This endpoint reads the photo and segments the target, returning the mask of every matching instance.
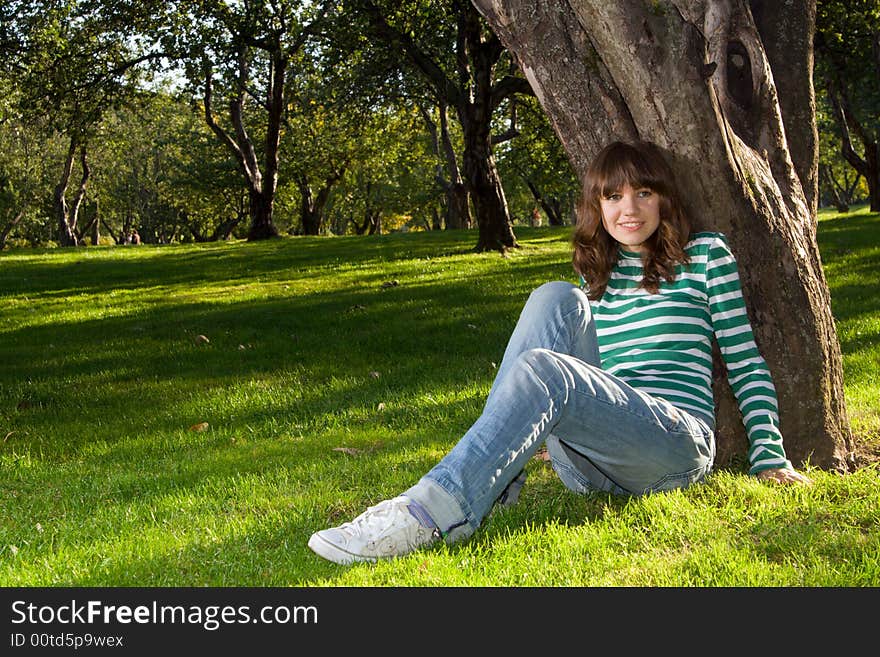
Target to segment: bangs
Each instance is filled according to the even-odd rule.
[[[628,185],[633,188],[647,188],[664,195],[668,195],[670,190],[669,181],[670,174],[663,160],[653,157],[653,153],[637,149],[627,144],[618,143],[604,152],[594,164],[591,173],[591,187],[602,199]]]

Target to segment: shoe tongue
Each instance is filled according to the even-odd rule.
[[[424,527],[432,529],[437,527],[425,509],[417,502],[410,500],[407,505],[407,508],[410,514],[417,519],[420,524]]]

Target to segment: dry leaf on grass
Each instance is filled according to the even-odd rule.
[[[547,452],[546,448],[541,448],[536,453],[533,458],[537,459],[536,460],[548,462],[550,461],[550,457],[548,452]]]
[[[207,430],[210,425],[206,422],[202,422],[193,425],[188,429],[191,431],[198,432]]]

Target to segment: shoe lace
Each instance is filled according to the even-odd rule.
[[[407,513],[402,504],[394,500],[384,500],[378,504],[369,508],[363,513],[351,521],[345,524],[340,527],[354,536],[361,536],[374,533],[375,526],[377,525],[381,528],[385,528],[390,524],[389,519],[396,514],[401,513]]]

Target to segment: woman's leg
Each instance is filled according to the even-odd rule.
[[[623,493],[636,494],[682,486],[698,481],[709,471],[715,453],[712,429],[703,421],[636,390],[597,367],[567,355],[534,348],[520,355],[507,373],[481,416],[447,455],[404,495],[420,503],[450,541],[469,535],[477,528],[500,494],[545,441],[552,436],[554,466],[567,486],[582,491],[598,488]]]
[[[541,285],[532,292],[526,302],[510,337],[487,400],[488,404],[499,385],[520,354],[531,349],[540,348],[573,356],[587,363],[601,365],[595,326],[587,296],[580,288],[563,281],[554,281]]]
[[[545,442],[555,469],[566,486],[578,492],[598,489],[618,493],[638,493],[686,485],[706,475],[714,455],[714,436],[707,422],[680,411],[667,402],[653,398],[634,389],[601,369],[594,324],[586,294],[569,283],[555,282],[539,287],[529,298],[512,335],[482,414],[453,449],[404,496],[421,503],[450,542],[473,532],[509,484],[521,473],[526,463]]]
[[[495,501],[546,440],[556,468],[566,485],[574,489],[599,487],[620,492],[638,493],[686,484],[699,479],[709,470],[714,450],[711,430],[706,424],[628,386],[599,368],[594,326],[586,296],[574,286],[562,282],[544,285],[532,294],[519,319],[480,418],[444,458],[414,486],[398,497],[370,509],[350,523],[314,534],[308,545],[324,557],[342,563],[403,554],[442,535],[450,542],[473,533]],[[582,470],[578,458],[591,466]]]

